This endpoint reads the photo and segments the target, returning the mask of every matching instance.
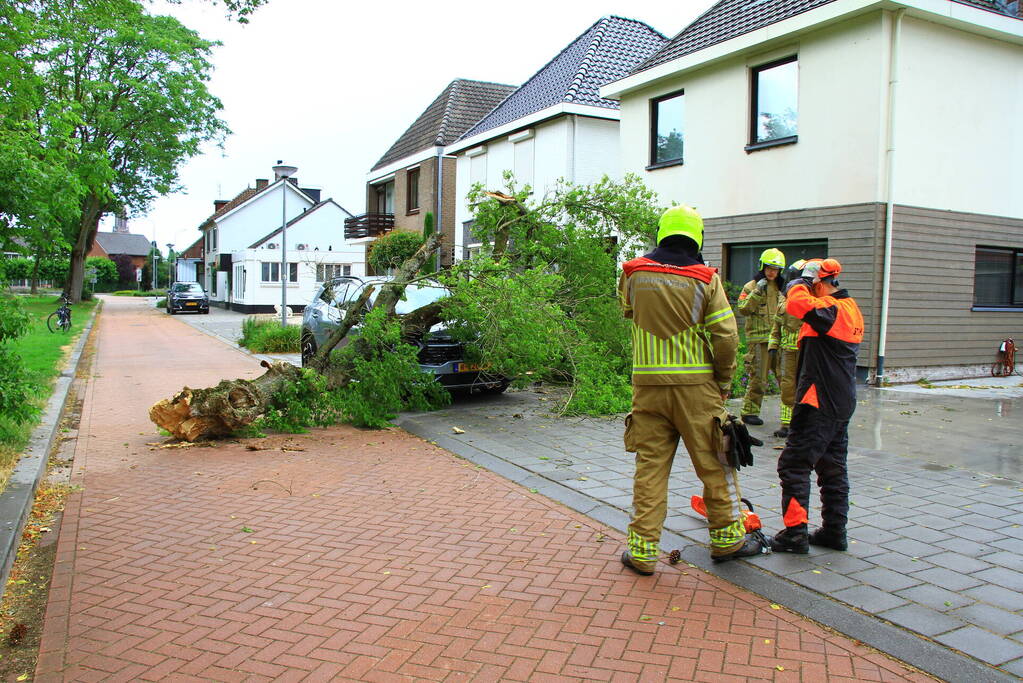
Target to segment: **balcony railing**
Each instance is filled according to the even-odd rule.
[[[344,226],[345,239],[353,239],[378,236],[394,229],[394,215],[387,213],[368,213],[345,219]]]

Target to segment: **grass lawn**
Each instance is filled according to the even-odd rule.
[[[35,402],[42,409],[52,393],[54,380],[64,367],[65,360],[97,302],[93,300],[74,305],[72,309],[72,329],[68,332],[49,333],[45,318],[59,306],[57,294],[20,298],[31,318],[31,326],[26,335],[10,343],[9,348],[23,359],[34,387]],[[0,491],[5,487],[12,470],[38,422],[34,420],[18,424],[0,415]]]

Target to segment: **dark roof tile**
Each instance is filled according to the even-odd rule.
[[[620,107],[618,102],[600,97],[598,91],[601,86],[624,77],[636,66],[667,42],[667,38],[643,22],[610,15],[598,20],[474,126],[462,135],[464,139],[511,122],[563,102],[568,102],[614,109]]]
[[[151,241],[143,235],[130,233],[104,232],[97,232],[95,240],[104,251],[109,255],[125,254],[133,256],[147,256],[151,248]]]
[[[515,86],[463,79],[456,79],[450,83],[416,120],[394,143],[372,168],[375,170],[420,151],[453,142],[466,130],[478,121],[514,90]]]
[[[634,69],[631,73],[637,73],[792,17],[830,3],[835,0],[720,0],[695,20],[658,51]],[[1001,0],[949,0],[956,2],[1012,16]]]

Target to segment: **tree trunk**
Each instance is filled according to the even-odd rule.
[[[69,274],[65,292],[73,304],[81,302],[81,295],[84,283],[84,267],[86,256],[92,247],[102,213],[99,200],[94,194],[90,194],[83,202],[83,208],[78,228],[78,233],[71,251]]]
[[[160,427],[167,430],[176,438],[190,442],[226,436],[251,423],[265,412],[273,395],[288,383],[297,380],[301,371],[287,362],[260,362],[267,370],[263,375],[253,380],[223,380],[216,387],[194,390],[186,387],[170,400],[164,399],[151,407],[149,413],[150,419]]]
[[[38,292],[38,287],[40,264],[42,257],[42,249],[37,249],[36,251],[30,283],[30,292],[32,296],[36,296]]]

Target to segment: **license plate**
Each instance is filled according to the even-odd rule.
[[[193,306],[193,307],[198,305],[198,302],[186,302],[185,305],[188,306]]]
[[[456,364],[455,369],[456,372],[478,372],[483,370],[485,368],[481,365],[461,362]]]

